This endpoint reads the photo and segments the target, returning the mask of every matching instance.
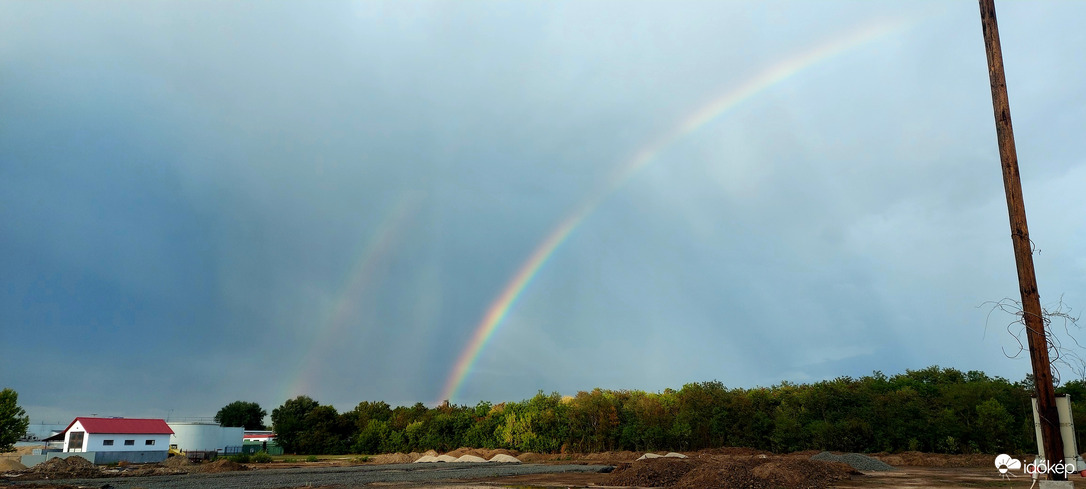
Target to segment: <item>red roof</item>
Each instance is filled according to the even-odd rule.
[[[87,433],[112,434],[173,434],[174,432],[163,419],[105,418],[78,417],[63,431],[67,432],[78,421]]]

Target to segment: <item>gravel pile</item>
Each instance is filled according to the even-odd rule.
[[[866,472],[891,471],[896,469],[892,466],[885,463],[877,459],[856,453],[851,453],[840,455],[834,454],[827,451],[824,451],[811,457],[811,460],[825,461],[830,462],[839,462],[844,463],[859,471]]]
[[[521,463],[521,461],[510,455],[497,453],[489,460],[479,456],[468,454],[461,455],[458,459],[446,454],[435,457],[427,455],[420,457],[412,463],[435,463],[439,462],[462,463],[485,463],[489,462],[502,463]],[[405,460],[403,463],[410,462]]]
[[[522,462],[515,457],[510,455],[504,454],[499,453],[494,455],[490,460],[490,462],[497,463],[514,463],[518,464]]]
[[[484,463],[488,461],[481,457],[469,454],[464,454],[455,460],[454,462],[459,463]]]

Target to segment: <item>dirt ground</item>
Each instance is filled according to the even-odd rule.
[[[740,487],[753,489],[778,487],[820,489],[853,488],[896,488],[943,489],[966,487],[1030,487],[1031,479],[1020,472],[1010,477],[1002,477],[993,465],[994,455],[946,455],[911,452],[896,454],[874,454],[869,457],[895,467],[889,471],[862,471],[843,463],[812,460],[813,451],[781,455],[745,448],[723,448],[684,453],[688,458],[660,458],[636,461],[642,454],[633,452],[610,452],[587,454],[541,454],[500,451],[534,464],[571,464],[612,465],[616,467],[611,473],[568,473],[534,474],[421,484],[372,483],[364,487],[449,489],[510,488],[532,489],[557,487],[642,488],[658,487],[671,489],[722,488]],[[30,469],[0,471],[0,488],[33,487],[44,489],[70,489],[78,486],[66,485],[64,479],[72,477],[137,477],[155,475],[177,475],[304,466],[330,468],[347,465],[370,465],[380,463],[402,463],[421,454],[388,454],[363,462],[361,458],[348,456],[341,459],[303,464],[296,463],[236,464],[223,459],[213,463],[193,464],[184,459],[174,457],[165,463],[95,468],[81,459],[55,459]],[[496,451],[460,449],[449,453],[456,455],[468,454],[493,455]],[[1086,478],[1074,474],[1071,478],[1075,487],[1086,488]],[[4,454],[7,459],[15,454]]]
[[[850,479],[836,482],[825,487],[833,489],[879,488],[942,489],[978,488],[1030,488],[1031,479],[1021,474],[1006,480],[1000,478],[994,468],[990,470],[983,468],[908,467],[894,472],[875,472],[859,475],[852,475]],[[439,486],[444,488],[469,489],[502,487],[527,489],[532,488],[570,487],[575,488],[606,488],[607,474],[549,474],[547,475],[522,476],[482,481],[471,484],[447,485]],[[1086,488],[1086,479],[1074,475],[1071,479],[1075,488]],[[434,489],[438,486],[431,486],[426,489]],[[804,487],[802,486],[781,486],[785,487]]]

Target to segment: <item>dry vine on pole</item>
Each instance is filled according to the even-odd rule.
[[[1043,332],[1046,338],[1052,367],[1054,384],[1058,385],[1062,383],[1061,367],[1070,370],[1079,381],[1086,381],[1086,357],[1083,353],[1086,349],[1076,336],[1082,329],[1078,322],[1080,316],[1072,315],[1072,307],[1065,305],[1062,295],[1056,303],[1042,307],[1041,319],[1044,326]],[[1005,329],[1018,345],[1016,351],[1008,352],[1007,347],[1003,348],[1004,354],[1010,358],[1017,358],[1024,352],[1028,350],[1027,346],[1028,341],[1024,338],[1027,334],[1025,315],[1021,302],[1010,298],[1005,298],[998,301],[988,301],[981,305],[990,306],[986,328],[991,321],[992,315],[998,311],[1010,315],[1015,318],[1006,325]],[[1062,323],[1062,333],[1051,326],[1053,322]]]

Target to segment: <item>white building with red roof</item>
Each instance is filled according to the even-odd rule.
[[[138,463],[161,462],[168,457],[170,438],[174,432],[164,420],[156,419],[77,417],[60,433],[45,440],[64,441],[60,451],[46,450],[39,454],[21,456],[21,462],[29,467],[53,458],[67,458],[73,456],[84,458],[96,464],[106,464],[124,461]]]
[[[63,452],[168,452],[170,437],[174,432],[163,419],[108,418],[78,417],[64,430]]]
[[[96,464],[109,464],[123,461],[135,463],[161,462],[167,458],[171,436],[174,432],[164,420],[159,419],[77,417],[61,432],[44,440],[62,442],[61,451],[45,450],[41,453],[21,456],[21,463],[29,467],[53,458],[67,458],[73,456],[84,458]]]

